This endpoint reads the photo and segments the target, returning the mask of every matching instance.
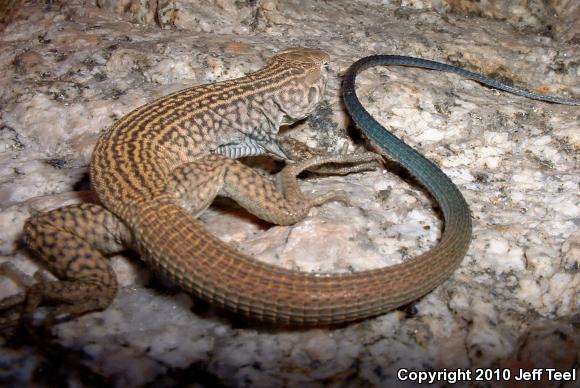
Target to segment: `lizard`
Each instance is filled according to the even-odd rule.
[[[319,49],[293,48],[278,52],[263,69],[238,79],[185,89],[138,108],[119,120],[99,138],[90,163],[91,184],[100,201],[100,205],[86,203],[58,209],[30,218],[24,225],[24,239],[61,280],[35,284],[28,291],[23,316],[28,317],[42,303],[49,301],[59,303],[46,320],[51,321],[60,315],[76,316],[108,307],[117,293],[117,281],[106,256],[127,248],[135,249],[147,264],[189,293],[232,311],[269,322],[297,325],[321,325],[354,321],[381,314],[417,299],[443,282],[458,267],[467,251],[471,238],[471,219],[467,203],[455,185],[437,166],[403,143],[374,120],[361,105],[354,90],[356,74],[376,64],[398,64],[431,68],[435,62],[411,58],[412,63],[393,60],[394,56],[377,56],[358,61],[346,73],[343,91],[346,106],[356,124],[375,146],[404,167],[431,193],[442,209],[445,226],[440,242],[430,251],[399,264],[377,269],[351,273],[309,273],[293,271],[260,262],[242,254],[207,231],[196,218],[219,195],[230,197],[251,213],[271,223],[290,224],[306,217],[309,209],[332,199],[344,199],[344,193],[331,192],[309,199],[300,192],[296,177],[303,170],[344,173],[367,170],[380,163],[383,157],[371,152],[347,155],[320,154],[295,141],[277,136],[278,127],[306,117],[320,100],[325,86],[329,55]],[[269,154],[291,162],[270,181],[234,159],[258,154]],[[512,92],[520,91],[479,75],[477,81]],[[440,64],[438,70],[452,71],[463,75],[476,74],[448,65]],[[569,99],[551,102],[573,103],[578,101]]]

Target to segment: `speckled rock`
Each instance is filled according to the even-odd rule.
[[[580,109],[537,102],[497,92],[452,75],[409,68],[381,68],[363,72],[357,85],[361,101],[379,121],[439,165],[455,181],[470,205],[474,222],[473,242],[463,264],[449,280],[409,308],[345,326],[302,330],[266,326],[218,311],[152,274],[133,253],[111,258],[122,287],[111,308],[55,326],[50,333],[39,330],[0,342],[0,380],[3,384],[51,386],[56,381],[78,386],[110,385],[123,386],[194,384],[202,386],[416,386],[408,372],[497,368],[514,376],[522,369],[549,367],[568,373],[577,368],[579,342],[580,246]],[[279,49],[299,45],[322,48],[332,54],[331,75],[324,101],[310,119],[283,131],[298,139],[330,151],[365,147],[359,131],[352,126],[339,97],[340,76],[355,59],[378,52],[411,55],[455,64],[545,93],[580,97],[580,51],[578,45],[578,6],[574,1],[527,2],[399,1],[156,1],[77,1],[44,3],[28,2],[0,36],[0,260],[31,277],[41,266],[21,244],[22,223],[31,215],[68,204],[94,200],[88,191],[87,166],[98,134],[135,107],[186,86],[239,77],[258,68]],[[347,272],[380,267],[403,261],[435,246],[443,225],[429,198],[421,188],[391,169],[339,177],[307,177],[301,184],[306,194],[342,188],[350,194],[350,206],[335,201],[312,210],[306,219],[290,227],[274,227],[253,218],[228,201],[220,201],[200,217],[212,232],[254,258],[295,270]],[[0,274],[0,298],[23,291],[17,278]],[[272,166],[261,158],[247,162],[270,171]],[[436,379],[434,387],[451,381]]]

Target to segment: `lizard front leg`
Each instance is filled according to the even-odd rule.
[[[85,203],[54,210],[29,219],[24,226],[24,239],[28,246],[39,255],[50,271],[58,277],[60,281],[37,283],[28,290],[23,311],[23,318],[30,320],[35,309],[46,302],[56,303],[57,307],[49,313],[44,322],[48,326],[61,316],[66,315],[73,317],[92,311],[101,310],[109,306],[117,292],[118,287],[116,277],[106,256],[124,250],[130,242],[130,233],[127,227],[109,211],[97,204]]]
[[[366,151],[362,153],[347,154],[347,146],[344,147],[340,154],[333,154],[320,150],[312,148],[302,142],[290,137],[286,136],[277,138],[278,147],[293,161],[298,162],[309,160],[313,160],[318,157],[328,157],[332,158],[333,156],[356,157],[356,155],[365,155],[369,153]],[[366,162],[354,163],[332,162],[321,164],[314,164],[304,170],[320,174],[331,175],[344,175],[361,171],[371,170],[379,166],[382,161],[378,158]]]
[[[346,200],[344,193],[333,191],[311,198],[305,197],[299,188],[296,176],[304,170],[329,163],[344,164],[352,164],[354,171],[368,170],[369,162],[375,168],[381,156],[371,153],[350,155],[331,155],[314,157],[286,167],[271,180],[239,162],[220,155],[211,155],[175,169],[166,189],[168,195],[173,195],[180,205],[196,216],[208,207],[218,194],[234,200],[248,211],[261,219],[275,224],[284,225],[294,224],[305,217],[312,206],[316,206],[333,199]]]
[[[302,142],[288,136],[280,137],[264,135],[259,139],[245,137],[240,143],[225,144],[220,146],[214,150],[214,153],[233,159],[249,156],[266,155],[270,155],[283,160],[291,162],[298,162],[307,160],[322,156],[332,158],[334,154],[312,148]],[[377,160],[373,160],[354,164],[341,162],[331,162],[320,164],[314,164],[304,169],[306,170],[320,174],[335,175],[345,175],[351,173],[373,169],[377,167]],[[339,155],[347,156],[345,147]],[[360,154],[366,154],[369,152],[364,152]],[[356,153],[351,156],[357,155]]]

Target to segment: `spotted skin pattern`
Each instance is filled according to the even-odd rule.
[[[117,218],[103,207],[93,204],[87,203],[65,207],[40,215],[26,222],[24,229],[25,243],[40,256],[55,275],[66,281],[37,283],[28,290],[26,314],[30,315],[43,300],[62,303],[51,315],[48,321],[61,314],[78,315],[108,306],[116,294],[118,287],[116,277],[105,255],[115,253],[124,249],[124,243],[129,241],[130,233],[126,226]],[[83,303],[76,303],[81,299]]]

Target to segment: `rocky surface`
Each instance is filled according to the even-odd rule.
[[[498,368],[516,375],[520,368],[555,368],[562,372],[578,368],[580,263],[580,108],[537,102],[497,92],[455,76],[415,69],[393,68],[367,71],[360,76],[358,93],[364,104],[376,118],[439,165],[455,181],[470,205],[474,222],[474,239],[464,262],[451,279],[409,308],[341,327],[300,330],[266,326],[226,314],[184,294],[148,271],[135,254],[111,258],[123,288],[110,309],[55,326],[50,333],[40,331],[1,342],[0,382],[10,385],[53,385],[66,379],[71,385],[171,385],[183,383],[218,386],[416,386],[414,381],[398,381],[398,371],[452,371],[458,368]],[[87,164],[98,134],[127,112],[157,97],[187,86],[238,77],[257,69],[278,49],[298,45],[323,48],[332,55],[331,75],[324,102],[309,120],[284,131],[312,145],[334,151],[364,147],[359,131],[352,126],[340,100],[340,76],[355,59],[378,52],[410,55],[456,64],[543,93],[580,96],[579,6],[573,1],[529,2],[487,2],[439,1],[200,1],[79,1],[25,4],[0,35],[0,183],[0,260],[30,275],[40,266],[20,242],[22,223],[30,215],[67,204],[88,200]],[[306,193],[340,188],[351,194],[352,204],[330,203],[313,210],[307,219],[291,227],[272,227],[221,201],[201,217],[210,230],[255,258],[302,271],[351,271],[396,264],[435,245],[443,224],[423,190],[390,171],[376,171],[344,177],[307,177],[302,186]],[[12,275],[0,277],[0,297],[23,291]]]

